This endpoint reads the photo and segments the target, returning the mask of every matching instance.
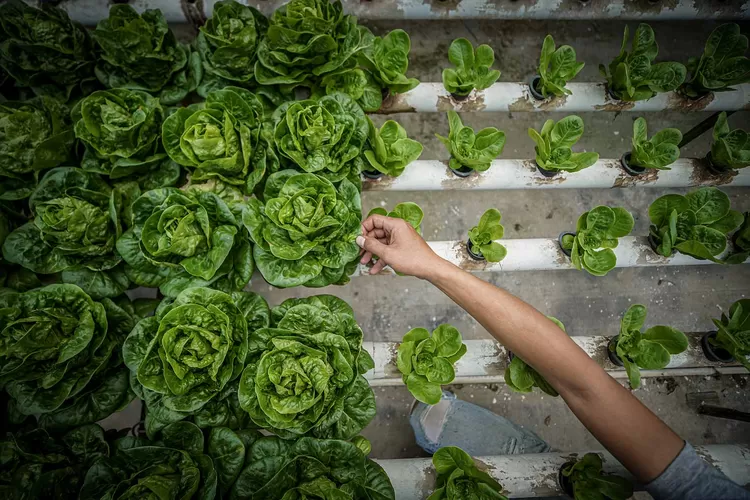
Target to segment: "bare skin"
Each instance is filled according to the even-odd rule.
[[[367,264],[375,254],[379,259],[370,270],[371,274],[377,274],[387,265],[397,271],[429,281],[453,300],[480,323],[492,336],[539,372],[560,394],[577,417],[603,446],[609,451],[641,482],[646,483],[658,477],[682,450],[685,442],[626,389],[611,377],[560,329],[543,314],[511,294],[479,279],[438,256],[412,227],[403,220],[374,215],[363,222],[363,235],[357,238],[358,245],[363,248],[362,263]]]

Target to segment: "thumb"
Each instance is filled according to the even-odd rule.
[[[384,257],[388,246],[378,241],[374,238],[369,238],[361,235],[356,237],[356,244],[365,250],[374,254],[382,258]]]

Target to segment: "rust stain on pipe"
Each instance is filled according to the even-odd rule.
[[[389,93],[389,95],[384,99],[380,108],[377,113],[380,114],[389,114],[406,112],[411,113],[416,112],[416,109],[408,104],[405,97],[405,94],[399,94]]]
[[[486,109],[485,98],[484,93],[475,89],[464,99],[457,99],[452,95],[437,95],[436,108],[438,112],[445,112],[450,110],[454,110],[458,112],[478,112]]]
[[[536,110],[545,111],[554,111],[564,107],[567,100],[567,95],[560,97],[551,97],[541,101],[534,98],[531,94],[527,86],[523,90],[523,95],[508,105],[509,112],[532,112]]]
[[[710,93],[699,98],[692,99],[682,95],[677,92],[674,92],[670,94],[668,101],[667,108],[682,111],[703,111],[715,98],[715,93]]]
[[[690,178],[690,184],[694,186],[702,186],[706,185],[717,186],[730,184],[738,173],[736,170],[728,170],[718,175],[712,173],[707,167],[707,160],[695,160]]]

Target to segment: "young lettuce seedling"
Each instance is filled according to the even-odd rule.
[[[418,401],[432,405],[437,404],[441,398],[441,385],[452,383],[455,377],[454,364],[466,353],[467,349],[458,330],[449,324],[442,324],[435,329],[431,336],[428,330],[424,328],[414,328],[406,334],[398,348],[397,361],[397,366],[408,389]]]
[[[620,331],[616,345],[611,345],[609,350],[613,350],[623,363],[632,389],[637,389],[640,385],[640,369],[655,370],[664,368],[669,364],[670,356],[682,353],[688,348],[688,338],[680,331],[671,327],[663,326],[654,326],[642,333],[641,329],[645,322],[647,311],[645,305],[635,304],[628,308],[621,321]]]
[[[432,457],[432,462],[437,474],[436,489],[426,500],[465,500],[469,499],[486,500],[508,500],[502,493],[503,486],[486,473],[477,467],[472,457],[458,447],[449,446],[438,449]]]
[[[572,491],[568,492],[576,499],[594,499],[625,500],[633,496],[633,486],[631,482],[617,475],[607,474],[602,471],[602,459],[597,453],[587,453],[580,460],[565,464],[561,470],[562,476],[568,479],[572,485]]]
[[[637,29],[631,45],[631,52],[626,52],[626,47],[629,40],[629,27],[625,27],[624,35],[619,55],[609,65],[609,70],[601,63],[599,67],[600,72],[607,80],[608,88],[611,93],[619,99],[625,101],[634,101],[650,99],[660,92],[667,92],[675,90],[684,82],[687,70],[684,65],[676,62],[665,62],[653,64],[659,51],[652,28],[647,24],[640,24]]]
[[[437,138],[446,146],[451,155],[449,166],[454,170],[465,171],[469,170],[482,171],[489,169],[492,161],[502,153],[505,143],[505,133],[493,127],[484,128],[475,134],[471,127],[464,126],[458,114],[450,109],[448,113],[450,132],[447,138],[436,134]]]
[[[569,115],[556,123],[551,119],[547,120],[539,133],[533,128],[528,128],[528,134],[535,142],[536,164],[544,170],[577,172],[594,164],[599,158],[598,153],[590,152],[574,153],[571,148],[583,136],[584,126],[583,121],[579,116]]]
[[[449,60],[456,67],[443,69],[442,75],[443,85],[447,91],[456,96],[466,96],[474,89],[480,90],[490,87],[500,76],[500,71],[490,69],[494,62],[494,50],[488,45],[479,45],[475,51],[471,43],[466,38],[458,38],[451,43],[448,54]]]
[[[567,234],[562,240],[562,245],[564,250],[570,251],[571,260],[576,269],[580,270],[584,269],[594,276],[603,276],[616,266],[616,255],[612,249],[618,246],[618,238],[626,236],[633,230],[634,220],[631,214],[623,208],[615,207],[598,206],[590,211],[584,213],[579,217],[575,236]]]
[[[679,144],[682,139],[682,134],[678,129],[672,128],[663,129],[655,134],[651,139],[648,140],[646,119],[640,117],[634,121],[633,130],[632,149],[630,163],[635,166],[646,168],[669,170],[668,166],[675,162],[680,156]]]
[[[395,121],[387,120],[380,129],[376,128],[368,116],[369,128],[369,136],[368,143],[369,149],[364,152],[369,167],[383,174],[396,177],[402,174],[407,165],[419,158],[423,150],[423,146],[418,141],[408,138],[405,129]]]
[[[703,260],[707,259],[719,263],[723,263],[718,257],[727,247],[727,235],[743,223],[743,214],[730,209],[730,198],[716,187],[703,187],[686,195],[668,194],[657,199],[649,206],[649,216],[651,223],[649,231],[654,251],[667,258],[675,251]]]
[[[738,169],[750,166],[750,135],[745,131],[740,129],[730,130],[726,112],[722,112],[719,116],[715,124],[713,131],[713,142],[711,148],[711,162],[715,165],[722,169]]]
[[[691,97],[699,97],[710,92],[727,91],[735,90],[730,87],[750,81],[750,60],[744,55],[748,48],[748,38],[740,33],[740,27],[734,23],[728,23],[719,26],[713,30],[706,43],[703,53],[700,58],[691,57],[688,61],[687,68],[691,75],[689,80],[683,85],[682,90],[685,94]]]
[[[744,219],[739,229],[735,233],[732,238],[733,244],[733,250],[731,254],[726,257],[725,262],[730,265],[744,263],[750,256],[750,211],[743,214]]]
[[[552,35],[547,35],[544,40],[541,53],[538,70],[540,78],[538,86],[535,90],[541,94],[546,98],[552,95],[559,97],[566,95],[570,95],[571,91],[566,88],[567,82],[571,80],[581,71],[585,64],[582,62],[576,62],[576,54],[574,49],[568,45],[564,45],[556,49]]]
[[[718,330],[716,337],[709,340],[710,344],[725,350],[730,353],[735,360],[743,365],[746,369],[750,370],[750,362],[747,358],[750,354],[750,299],[741,299],[732,304],[727,315],[722,313],[721,319],[712,319]]]
[[[396,205],[392,211],[388,212],[385,208],[379,207],[374,208],[368,213],[368,217],[375,214],[404,220],[410,224],[420,235],[421,233],[421,223],[424,217],[424,213],[420,206],[412,202],[404,202]]]
[[[502,238],[504,234],[504,227],[500,224],[501,218],[500,212],[493,208],[486,211],[481,217],[478,225],[471,228],[468,233],[471,250],[475,253],[483,256],[486,261],[491,262],[499,262],[503,260],[507,253],[507,249],[502,245],[494,241]]]
[[[545,393],[551,396],[556,397],[560,394],[533,368],[525,363],[519,356],[515,355],[505,370],[504,379],[511,390],[521,393],[527,393],[532,392],[533,388],[537,387]],[[563,323],[556,318],[548,316],[559,328],[565,331]]]

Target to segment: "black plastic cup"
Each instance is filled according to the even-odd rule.
[[[538,86],[541,80],[540,75],[535,75],[530,78],[529,83],[529,90],[531,95],[537,100],[544,100],[546,99],[543,94],[542,94],[537,90],[537,86]]]
[[[460,101],[459,102],[467,100],[471,94],[471,91],[469,94],[463,95],[459,95],[452,93],[450,94],[452,98],[456,101]]]
[[[704,355],[708,360],[713,362],[728,363],[735,361],[734,357],[726,350],[715,346],[708,341],[717,337],[717,332],[715,331],[705,333],[701,339],[701,345]]]
[[[558,481],[559,485],[565,494],[570,498],[574,498],[573,485],[571,479],[563,474],[563,470],[567,467],[575,464],[575,461],[569,461],[562,465],[558,471]]]
[[[712,155],[709,150],[705,158],[705,165],[707,170],[713,175],[719,176],[725,174],[732,169],[727,169],[720,166],[713,162]]]
[[[575,237],[576,233],[572,232],[564,231],[565,232],[561,232],[558,236],[558,244],[561,250],[566,256],[570,258],[572,249],[568,250],[563,247],[563,240],[564,236],[569,235]]]
[[[479,261],[485,261],[486,259],[485,258],[479,250],[475,250],[472,243],[470,239],[468,239],[466,243],[466,248],[467,252],[472,259]]]
[[[459,169],[455,169],[451,167],[449,167],[452,172],[457,176],[462,178],[469,177],[474,171],[474,170],[470,168],[465,166],[461,166]]]
[[[559,170],[549,170],[545,169],[538,165],[535,160],[535,164],[536,166],[538,171],[544,176],[550,178],[555,176],[559,174]]]
[[[610,360],[614,365],[622,367],[625,366],[623,362],[613,349],[616,345],[619,337],[619,335],[615,335],[608,343],[607,348],[607,353]]]
[[[362,170],[362,175],[366,178],[370,179],[375,180],[382,178],[384,174],[383,173],[376,170]]]
[[[631,152],[626,152],[621,156],[620,161],[622,167],[625,172],[632,176],[637,176],[643,174],[648,170],[644,167],[637,166],[630,164],[631,156]]]

